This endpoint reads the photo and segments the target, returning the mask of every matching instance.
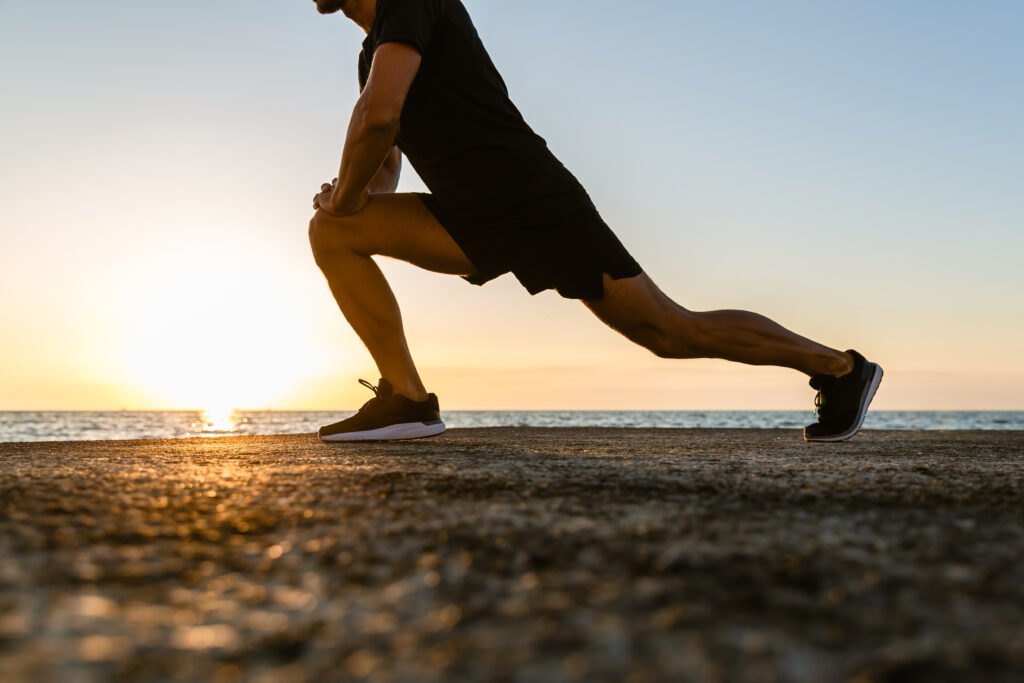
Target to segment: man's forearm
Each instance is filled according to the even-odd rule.
[[[339,209],[354,204],[377,174],[393,145],[398,126],[398,120],[382,119],[366,108],[361,99],[355,106],[348,128],[336,185],[331,198],[332,209]]]

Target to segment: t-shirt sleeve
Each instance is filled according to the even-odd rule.
[[[400,42],[410,45],[422,55],[426,53],[437,25],[440,11],[438,0],[388,0],[380,5],[382,13],[378,45],[388,42]]]
[[[369,66],[368,61],[364,52],[360,52],[358,63],[358,78],[359,92],[362,93],[368,80]]]

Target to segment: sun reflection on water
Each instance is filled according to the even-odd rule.
[[[202,427],[202,431],[204,435],[213,435],[231,433],[235,432],[238,428],[239,421],[236,410],[232,408],[222,408],[211,408],[204,410],[201,417]]]

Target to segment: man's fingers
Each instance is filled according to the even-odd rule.
[[[332,186],[326,183],[325,183],[321,185],[321,191],[324,192],[331,189]]]

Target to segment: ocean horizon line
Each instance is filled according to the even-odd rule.
[[[103,440],[206,437],[314,433],[321,427],[353,414],[355,410],[129,410],[97,411],[72,410],[56,411],[0,411],[0,441]],[[631,428],[800,429],[815,421],[810,410],[452,410],[441,411],[446,427],[454,429],[484,427]],[[920,411],[880,410],[869,412],[864,424],[865,430],[989,430],[1024,431],[1024,411],[968,411],[942,410]]]
[[[813,409],[793,408],[650,408],[536,408],[532,409],[514,408],[456,408],[443,408],[441,412],[481,413],[664,413],[813,413]],[[204,413],[210,408],[72,408],[58,409],[40,408],[38,409],[0,409],[0,414],[11,413],[120,413],[124,412],[143,413]],[[973,408],[892,408],[888,409],[871,409],[870,414],[885,413],[1024,413],[1024,408],[995,409]],[[287,412],[300,413],[355,412],[359,406],[344,408],[244,408],[232,407],[228,409],[235,412]]]

